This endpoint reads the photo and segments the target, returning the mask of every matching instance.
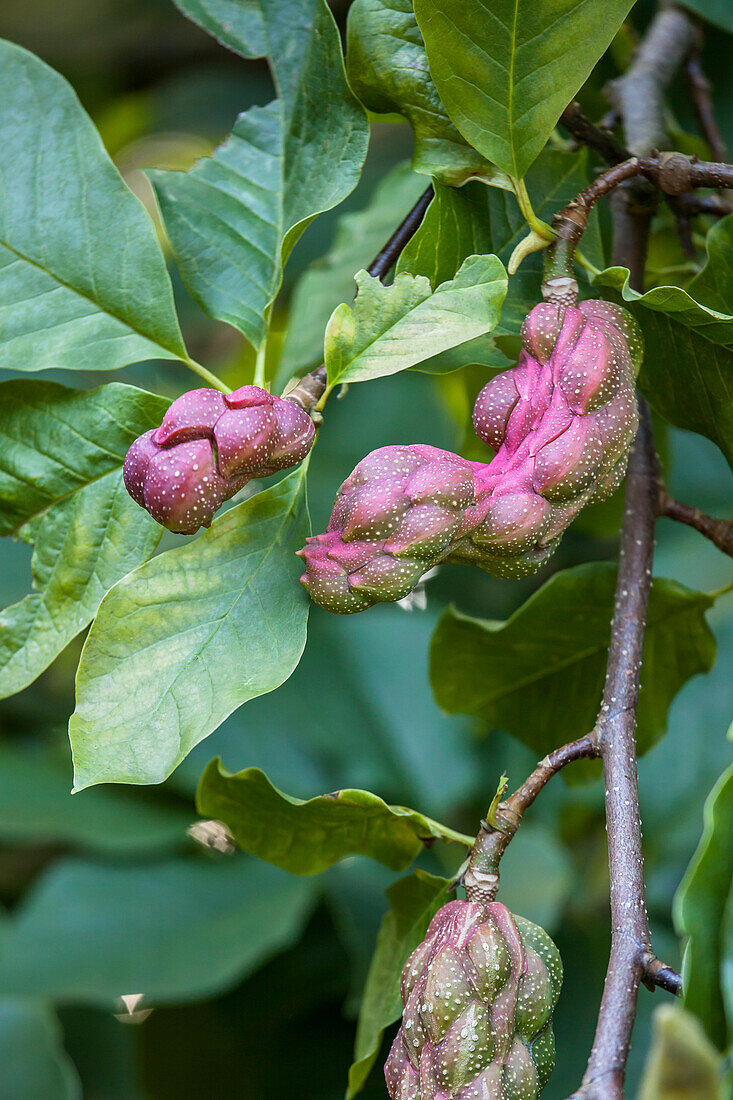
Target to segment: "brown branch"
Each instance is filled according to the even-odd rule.
[[[685,72],[691,99],[699,130],[717,161],[725,161],[727,157],[726,146],[717,124],[713,110],[710,92],[711,86],[703,70],[699,48],[695,47],[691,50],[686,61]]]
[[[567,743],[543,758],[528,778],[510,797],[499,803],[492,822],[483,822],[472,851],[463,881],[468,900],[486,903],[494,900],[499,886],[499,863],[508,845],[518,829],[525,811],[533,802],[549,780],[568,764],[579,759],[597,757],[599,753],[594,733],[590,733],[575,741]]]
[[[402,251],[419,227],[434,195],[433,188],[431,184],[422,194],[416,203],[382,249],[366,269],[371,276],[384,279],[398,259]]]
[[[659,515],[669,518],[693,528],[716,545],[724,553],[733,557],[733,520],[726,520],[716,519],[691,506],[682,503],[673,498],[662,489],[660,496]]]
[[[666,194],[675,198],[697,187],[733,187],[733,165],[714,162],[702,162],[673,151],[654,156],[636,157],[615,164],[597,177],[594,181],[553,217],[552,226],[556,239],[547,251],[546,274],[550,277],[568,273],[575,249],[586,227],[591,208],[601,198],[612,193],[612,208],[614,215],[614,241],[612,263],[628,267],[635,280],[631,284],[638,290],[643,290],[643,272],[651,223],[657,201],[656,191],[640,193],[621,186],[641,177]]]
[[[613,166],[631,158],[631,154],[612,133],[602,126],[597,126],[586,117],[577,103],[573,101],[560,117],[560,122],[577,140],[597,152],[608,164]],[[721,217],[733,212],[733,203],[718,195],[700,196],[689,193],[674,195],[664,195],[665,199],[675,215],[680,229],[685,233],[691,217],[702,215]]]
[[[662,962],[650,953],[645,953],[643,960],[643,966],[642,979],[647,986],[651,988],[657,987],[661,988],[675,996],[680,996],[682,992],[682,980],[680,974]]]
[[[383,280],[397,261],[401,252],[420,226],[426,211],[434,195],[433,186],[429,185],[386,243],[366,269],[370,275]],[[285,398],[298,404],[310,413],[319,402],[325,391],[327,384],[327,374],[325,365],[321,365],[301,379],[294,387],[283,394]]]
[[[588,1100],[621,1100],[640,983],[657,984],[678,993],[677,975],[653,956],[646,905],[636,759],[635,726],[645,628],[651,582],[655,524],[659,500],[657,463],[648,405],[640,398],[640,427],[631,453],[627,473],[619,566],[603,701],[596,729],[603,761],[611,891],[611,949],[593,1045],[578,1096]],[[611,89],[611,97],[623,120],[627,147],[637,154],[646,189],[633,182],[614,197],[614,261],[629,268],[631,287],[641,291],[653,205],[648,200],[648,184],[653,182],[668,194],[679,195],[696,186],[676,156],[656,157],[662,176],[652,180],[640,164],[665,141],[663,92],[678,66],[697,41],[697,31],[685,12],[667,5],[657,13],[630,69]],[[663,173],[671,170],[676,179],[665,179]]]
[[[657,498],[657,475],[653,437],[648,408],[642,399],[640,428],[629,459],[618,576],[603,700],[596,729],[604,770],[606,813],[611,889],[612,938],[610,955],[593,1047],[578,1095],[591,1100],[621,1098],[640,981],[645,976],[646,960],[652,956],[645,896],[636,760],[635,727],[644,636],[650,588]]]
[[[598,126],[591,122],[583,112],[577,102],[573,101],[568,106],[558,120],[572,135],[577,141],[595,150],[608,164],[613,165],[628,159],[631,154],[618,140],[612,132],[603,126]]]

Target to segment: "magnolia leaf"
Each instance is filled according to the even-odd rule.
[[[344,214],[339,218],[333,243],[328,252],[313,263],[297,281],[289,307],[287,332],[278,371],[279,392],[291,376],[304,373],[323,362],[324,331],[336,304],[353,300],[354,273],[367,266],[411,209],[425,189],[426,180],[412,171],[406,162],[398,165],[380,181],[364,209]]]
[[[434,355],[491,331],[497,323],[507,287],[507,279],[503,264],[494,256],[471,256],[464,261],[455,278],[438,286],[432,295],[429,281],[423,276],[414,277],[402,272],[388,288],[364,271],[357,273],[358,296],[353,306],[342,304],[333,312],[326,331],[325,356],[330,386],[347,382],[368,380],[395,373],[413,366]]]
[[[552,4],[538,4],[533,0],[447,0],[414,0],[415,15],[425,42],[430,73],[450,117],[470,145],[509,176],[521,179],[546,143],[561,114],[599,61],[632,7],[635,0],[560,0]]]
[[[684,290],[675,286],[659,286],[640,294],[628,285],[628,271],[624,268],[609,268],[595,277],[594,284],[613,289],[630,308],[641,326],[645,343],[644,363],[639,378],[639,386],[657,412],[672,424],[703,434],[715,441],[733,466],[733,282],[729,258],[733,247],[733,216],[728,216],[712,229],[707,237],[708,260],[704,269]]]
[[[63,368],[78,370],[114,369],[146,358],[186,358],[163,254],[145,209],[126,187],[104,149],[100,138],[67,81],[37,58],[16,45],[0,40],[0,178],[5,179],[0,201],[0,368],[24,371]]]
[[[678,1004],[660,1005],[653,1014],[653,1031],[652,1044],[648,1052],[637,1100],[723,1100],[723,1059],[713,1046],[695,1017]]]
[[[0,613],[0,698],[21,690],[33,681],[91,621],[107,589],[154,554],[162,529],[130,499],[122,483],[121,470],[126,452],[136,436],[160,423],[168,402],[136,388],[115,383],[90,391],[72,390],[52,382],[23,380],[0,383],[0,394],[3,416],[0,426],[0,533],[16,535],[34,545],[32,569],[36,591]]]
[[[377,114],[398,114],[405,117],[413,128],[415,142],[412,164],[415,171],[435,178],[448,185],[458,186],[470,179],[478,178],[504,188],[511,187],[509,180],[465,141],[448,116],[430,75],[423,39],[416,21],[411,0],[355,0],[349,10],[347,38],[347,66],[351,86],[367,108]]]
[[[473,838],[460,834],[417,812],[400,806],[389,806],[379,797],[367,791],[346,789],[304,801],[287,795],[275,788],[261,770],[253,768],[234,774],[227,772],[218,760],[212,760],[202,776],[197,795],[197,807],[200,814],[223,821],[243,850],[295,874],[310,875],[323,871],[347,855],[363,855],[379,861],[395,871],[402,871],[417,857],[425,842],[440,839],[472,847]]]
[[[226,513],[194,541],[156,557],[120,581],[103,600],[84,647],[77,677],[77,705],[69,729],[75,765],[75,790],[102,782],[161,783],[189,752],[242,703],[279,686],[296,668],[305,644],[308,601],[298,581],[299,564],[294,552],[308,535],[304,467]]]
[[[386,890],[391,909],[383,919],[367,979],[358,1020],[353,1063],[349,1071],[347,1100],[362,1090],[378,1054],[384,1030],[401,1016],[400,976],[408,957],[423,939],[430,921],[440,907],[450,900],[451,881],[419,871],[399,881]]]
[[[703,813],[704,829],[700,842],[675,898],[674,909],[676,930],[686,938],[683,966],[683,1003],[702,1023],[709,1037],[720,1050],[726,1049],[728,1038],[721,982],[722,950],[722,926],[733,879],[733,765],[723,773],[706,800]]]
[[[438,703],[449,712],[468,713],[482,718],[490,728],[503,728],[542,756],[565,741],[580,737],[594,726],[601,700],[617,571],[609,562],[578,566],[555,574],[504,623],[474,619],[453,609],[446,610],[434,634],[431,652],[431,678]],[[715,641],[704,615],[715,599],[668,580],[654,579],[649,607],[637,721],[639,752],[646,752],[664,733],[668,708],[677,692],[693,675],[710,670],[715,659]]]
[[[37,1001],[0,996],[0,1063],[2,1067],[2,1094],[5,1100],[82,1100],[81,1084],[77,1072],[63,1046],[63,1039],[58,1019],[49,1007]]]
[[[177,0],[180,9],[246,58],[268,55],[279,98],[263,108],[254,107],[240,115],[229,138],[212,156],[202,159],[189,172],[157,171],[151,173],[165,225],[184,278],[194,297],[210,315],[236,326],[257,348],[266,334],[268,310],[280,287],[283,267],[296,241],[316,215],[339,204],[355,188],[369,141],[365,114],[347,85],[338,30],[325,0],[255,0],[244,7],[216,0]]]
[[[237,982],[297,938],[314,901],[313,884],[243,857],[214,862],[189,857],[138,865],[110,864],[64,858],[55,861],[38,880],[9,921],[0,968],[0,992],[113,1007],[122,992],[142,992],[148,1006],[209,996]]]

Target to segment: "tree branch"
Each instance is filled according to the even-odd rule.
[[[697,508],[681,503],[672,497],[662,488],[660,495],[659,515],[675,520],[693,528],[716,545],[723,552],[733,557],[733,520],[724,520],[716,519],[702,512]]]
[[[434,195],[433,186],[429,185],[386,243],[366,269],[370,275],[383,280],[397,261],[401,252],[420,226],[426,211]],[[322,365],[303,377],[294,387],[283,394],[286,399],[294,402],[309,412],[313,410],[325,392],[327,381],[326,365]]]
[[[631,158],[631,154],[612,133],[602,126],[597,126],[586,117],[577,103],[573,101],[560,117],[561,124],[580,142],[597,152],[609,165],[613,166]],[[665,195],[665,199],[677,217],[686,219],[698,215],[721,217],[733,212],[733,203],[718,195],[700,196],[689,193],[674,195]]]
[[[577,141],[593,149],[610,165],[614,165],[630,158],[631,154],[618,140],[612,132],[603,126],[598,126],[591,122],[583,112],[577,102],[573,101],[568,106],[558,120],[572,135]]]
[[[610,955],[593,1047],[578,1097],[606,1100],[623,1097],[623,1082],[635,1015],[638,988],[645,971],[645,959],[652,954],[646,909],[636,763],[635,727],[645,626],[651,581],[657,494],[657,479],[653,437],[648,408],[642,399],[640,428],[629,459],[616,596],[603,700],[596,730],[604,768],[606,815],[610,865],[612,936]]]
[[[632,154],[644,156],[667,145],[664,102],[664,92],[687,55],[699,42],[699,31],[685,11],[673,4],[662,2],[648,29],[627,71],[606,87],[608,98],[623,122],[626,144]],[[640,177],[633,179],[616,192],[611,200],[615,226],[612,262],[641,271],[644,267],[652,219],[659,199],[649,178]],[[690,238],[683,216],[679,229],[683,246],[689,254]]]
[[[577,1097],[586,1100],[621,1100],[640,982],[680,991],[676,974],[653,957],[646,906],[636,760],[635,726],[646,618],[651,584],[655,524],[659,500],[657,461],[648,406],[640,397],[640,426],[630,457],[627,475],[618,575],[603,700],[596,730],[603,763],[611,893],[611,948],[593,1046]],[[697,31],[684,11],[667,5],[656,15],[630,69],[612,88],[611,97],[623,120],[627,147],[639,157],[639,165],[665,140],[663,91],[680,63],[696,43]],[[614,221],[614,261],[630,268],[630,285],[641,292],[649,228],[653,211],[636,182],[617,195],[612,206]],[[662,186],[668,194],[681,194],[694,186],[690,172],[689,185]],[[676,157],[653,158],[677,172]]]
[[[612,207],[615,215],[614,228],[614,261],[639,272],[636,289],[642,290],[642,278],[649,227],[656,203],[653,193],[649,201],[638,202],[636,192],[620,191],[622,185],[642,177],[664,193],[676,199],[697,187],[733,187],[733,164],[697,161],[680,153],[668,152],[656,156],[631,158],[615,164],[597,177],[594,181],[553,217],[552,226],[558,240],[550,248],[558,248],[558,256],[571,256],[586,227],[591,209],[599,199],[619,189]]]
[[[463,882],[468,900],[481,902],[485,904],[494,900],[499,886],[499,863],[508,845],[520,826],[524,812],[533,802],[549,780],[569,763],[579,759],[597,757],[599,752],[594,732],[590,733],[553,751],[542,760],[524,783],[507,799],[499,803],[491,821],[483,822],[472,850]]]
[[[434,195],[434,190],[431,184],[424,192],[382,249],[367,268],[369,274],[382,280],[389,272],[399,257],[402,251],[419,227]]]

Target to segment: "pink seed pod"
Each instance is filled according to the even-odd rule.
[[[468,462],[448,452],[420,446],[384,448],[365,457],[339,490],[326,536],[314,536],[300,553],[307,565],[302,581],[316,602],[330,610],[346,613],[405,596],[428,569],[442,561],[477,565],[498,577],[523,577],[533,572],[550,557],[564,531],[587,502],[607,497],[620,483],[638,423],[634,384],[641,344],[634,322],[622,308],[600,301],[584,301],[578,307],[542,302],[529,313],[522,327],[523,348],[516,367],[492,378],[476,399],[473,416],[475,431],[496,452],[489,463]],[[358,542],[359,565],[343,552]]]
[[[365,457],[342,486],[336,500],[327,533],[309,538],[299,554],[307,565],[301,581],[321,607],[341,613],[357,612],[381,600],[398,600],[414,589],[422,574],[443,557],[461,529],[464,512],[474,500],[474,465],[451,453],[426,445],[384,447]]]
[[[562,965],[556,947],[541,928],[513,914],[500,902],[480,903],[457,900],[442,906],[431,922],[425,938],[408,959],[402,972],[401,992],[404,1008],[402,1021],[385,1066],[387,1089],[392,1100],[536,1100],[555,1066],[552,1015],[562,980]]]
[[[258,386],[248,385],[226,395],[212,389],[198,389],[184,394],[172,403],[158,428],[139,437],[129,449],[123,468],[124,481],[130,495],[160,523],[172,531],[189,534],[209,526],[218,508],[252,478],[265,477],[296,464],[308,454],[315,438],[315,428],[311,417],[294,402],[275,397]]]

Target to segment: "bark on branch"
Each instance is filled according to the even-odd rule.
[[[645,627],[651,581],[657,496],[657,476],[653,437],[648,409],[642,400],[640,429],[631,453],[626,481],[625,505],[615,603],[603,700],[596,730],[604,771],[611,893],[612,940],[609,962],[592,1051],[577,1097],[594,1100],[623,1097],[623,1086],[639,986],[652,953],[646,908],[636,762],[635,725]]]
[[[499,863],[508,845],[520,826],[524,812],[530,806],[549,780],[569,763],[579,759],[597,757],[599,753],[595,733],[590,733],[575,741],[567,743],[543,758],[525,782],[510,797],[499,803],[491,821],[483,822],[472,851],[463,881],[468,900],[488,903],[495,899],[499,885]]]
[[[677,521],[693,528],[716,545],[723,552],[733,557],[733,520],[724,520],[716,519],[704,513],[692,506],[681,503],[672,497],[662,488],[660,496],[659,511],[660,515]]]

